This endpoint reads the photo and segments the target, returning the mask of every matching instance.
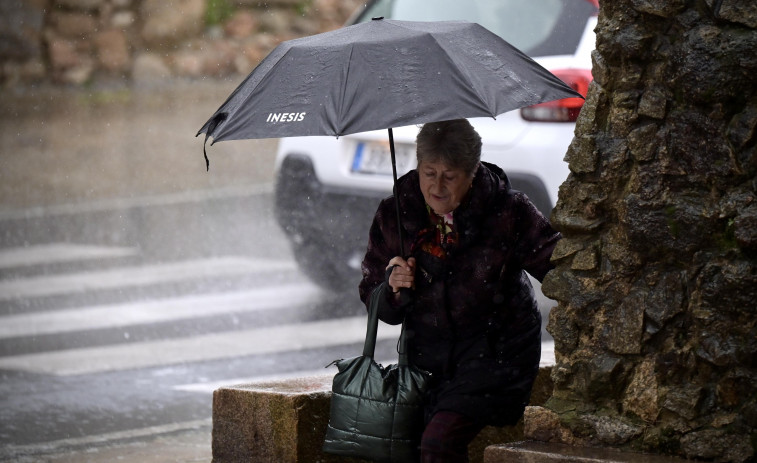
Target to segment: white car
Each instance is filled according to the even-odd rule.
[[[383,130],[339,137],[297,137],[280,139],[276,162],[275,209],[277,220],[292,243],[293,252],[302,271],[319,285],[333,290],[355,289],[360,277],[360,264],[365,253],[369,227],[379,201],[391,194],[392,180],[387,131]],[[598,0],[433,0],[374,0],[358,11],[349,23],[361,22],[376,17],[416,21],[465,20],[478,23],[501,36],[585,96],[591,79],[591,53],[594,48]],[[506,171],[513,187],[525,193],[547,217],[556,202],[559,185],[567,178],[569,170],[563,159],[572,139],[576,120],[584,100],[573,98],[522,109],[491,118],[470,119],[483,140],[482,159],[496,164]],[[394,128],[399,176],[415,167],[415,140],[419,127]]]

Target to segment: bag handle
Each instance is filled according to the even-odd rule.
[[[371,294],[369,304],[367,330],[364,345],[363,355],[372,358],[374,357],[378,325],[378,315],[379,305],[384,294],[386,283],[382,282]],[[399,358],[398,365],[409,365],[406,348],[405,321],[403,320],[400,337],[399,336],[398,347]]]
[[[378,310],[379,298],[383,296],[383,290],[384,282],[371,293],[369,300],[368,315],[368,321],[366,335],[364,345],[363,355],[372,358],[374,357],[375,347],[377,337],[378,321]]]
[[[403,366],[408,366],[409,364],[406,347],[405,324],[404,318],[403,320],[400,337],[398,343],[398,350],[399,356],[398,365]]]

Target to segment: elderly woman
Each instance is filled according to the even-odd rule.
[[[560,236],[524,194],[511,189],[505,173],[498,167],[480,161],[481,138],[466,119],[425,124],[417,136],[417,168],[399,179],[395,193],[399,195],[401,224],[397,223],[395,204],[392,197],[381,202],[371,227],[367,252],[362,264],[361,299],[367,304],[371,296],[380,298],[379,318],[390,325],[405,322],[411,364],[433,373],[433,382],[426,402],[426,425],[420,444],[422,462],[468,462],[467,447],[485,425],[514,425],[523,414],[539,366],[541,319],[526,271],[540,281],[551,268],[550,257]],[[401,256],[397,226],[402,228],[410,247],[408,256]]]

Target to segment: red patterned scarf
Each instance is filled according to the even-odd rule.
[[[429,227],[422,229],[411,247],[411,253],[416,250],[425,252],[441,259],[446,258],[446,250],[458,243],[458,235],[454,225],[453,214],[452,212],[442,215],[438,215],[426,204],[429,218]]]

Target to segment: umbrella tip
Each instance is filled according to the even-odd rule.
[[[385,18],[382,16],[378,16],[380,17],[373,17],[372,20],[375,21],[379,20],[383,20]]]

